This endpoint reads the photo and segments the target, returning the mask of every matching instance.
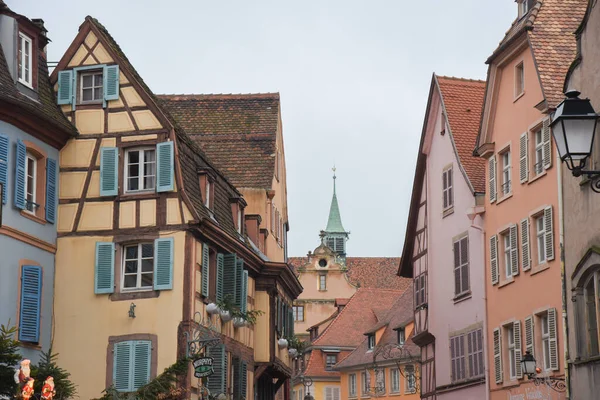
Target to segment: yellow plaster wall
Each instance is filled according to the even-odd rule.
[[[68,67],[75,67],[79,65],[84,58],[88,53],[87,49],[82,45],[81,45],[76,52],[68,64]]]
[[[61,172],[59,175],[59,199],[77,199],[81,198],[87,172]]]
[[[77,210],[79,204],[59,204],[58,209],[57,232],[68,232],[72,231]]]
[[[96,65],[98,64],[91,54],[89,54],[85,59],[83,63],[82,64],[86,66],[92,65]]]
[[[184,223],[186,223],[189,221],[194,219],[194,218],[186,204],[183,201],[182,203],[183,211],[185,220]]]
[[[90,31],[86,37],[84,41],[87,46],[91,48],[93,47],[97,40],[97,38],[93,31]]]
[[[71,139],[60,152],[59,159],[60,167],[89,167],[96,139]]]
[[[56,262],[61,267],[56,269],[54,350],[60,353],[60,365],[71,373],[71,379],[78,387],[78,394],[81,399],[99,398],[105,385],[108,337],[139,333],[154,334],[158,335],[158,374],[176,360],[177,348],[177,328],[182,316],[185,232],[179,232],[166,235],[161,232],[161,237],[174,237],[174,290],[161,291],[160,296],[156,298],[134,300],[136,319],[128,317],[129,306],[132,301],[111,301],[108,295],[94,295],[94,264],[95,244],[99,241],[112,241],[113,237],[77,237],[59,238]]]
[[[120,84],[125,84],[129,83],[128,79],[125,76],[121,70],[119,74],[120,75],[120,79],[119,80]]]
[[[136,224],[135,222],[136,212],[136,201],[131,201],[129,202],[124,202],[120,203],[119,220],[119,228],[135,228]]]
[[[132,114],[140,130],[151,129],[158,129],[162,128],[162,126],[154,115],[150,110],[143,110],[139,111],[133,111]]]
[[[168,198],[167,201],[167,224],[181,224],[181,218],[179,204],[179,198]]]
[[[75,122],[80,134],[84,135],[87,134],[99,134],[103,133],[104,129],[104,111],[100,109],[101,110],[92,109],[94,110],[77,110]],[[109,119],[110,121],[110,114]]]
[[[112,133],[117,132],[129,131],[133,131],[134,129],[133,123],[129,117],[127,112],[120,112],[116,113],[109,113],[108,118],[108,132]]]
[[[100,171],[92,171],[91,179],[90,180],[90,184],[88,188],[87,197],[99,197],[100,195]]]
[[[124,107],[124,103],[122,101],[120,96],[117,100],[111,100],[107,102],[109,108],[115,108]]]
[[[95,55],[99,62],[104,64],[113,62],[114,61],[102,44],[100,42],[94,50],[93,54]]]
[[[136,88],[129,86],[131,87],[127,87],[121,88],[121,92],[123,96],[129,107],[145,106],[146,105],[139,95],[135,89]]]
[[[86,202],[84,205],[78,230],[82,231],[95,230],[105,230],[112,229],[113,221],[113,202]]]
[[[135,141],[146,140],[150,140],[157,139],[159,135],[155,134],[150,134],[146,135],[142,135],[122,136],[120,141],[125,142]]]
[[[115,147],[116,145],[116,138],[106,138],[102,139],[100,147]],[[100,166],[100,155],[99,153],[95,161],[96,166]]]
[[[156,200],[146,200],[140,201],[140,226],[152,226],[156,224]]]
[[[256,291],[255,296],[255,308],[264,312],[262,315],[257,318],[257,322],[254,328],[255,337],[254,344],[254,356],[255,362],[269,362],[269,354],[270,356],[269,348],[270,326],[269,315],[270,317],[269,297],[268,293],[263,291]]]

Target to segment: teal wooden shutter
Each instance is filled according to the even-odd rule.
[[[46,177],[46,213],[45,211],[46,220],[51,223],[55,223],[56,215],[56,208],[57,198],[56,194],[57,180],[57,165],[56,160],[48,158],[47,160]]]
[[[104,100],[118,100],[119,96],[119,65],[111,65],[109,66],[104,66],[104,78],[103,76],[104,84]]]
[[[38,266],[30,266],[26,265],[22,267],[21,286],[21,299],[19,319],[19,341],[28,342],[39,343],[39,333],[41,300],[42,278],[42,269]]]
[[[221,344],[213,347],[207,347],[208,356],[213,358],[213,367],[214,373],[207,378],[207,386],[210,391],[211,397],[226,392],[226,385],[227,365],[225,345]]]
[[[241,311],[243,307],[243,289],[244,269],[243,267],[244,263],[243,259],[239,258],[236,261],[236,278],[235,299],[236,305]]]
[[[174,246],[174,239],[172,238],[160,238],[155,240],[154,245],[154,290],[168,290],[173,288],[173,268]]]
[[[231,298],[235,303],[236,299],[237,275],[237,259],[236,254],[233,253],[224,255],[224,262],[223,285],[223,294],[224,298],[231,295]]]
[[[247,395],[247,365],[246,363],[242,361],[241,366],[241,397],[246,399]]]
[[[113,384],[118,392],[129,392],[133,391],[131,379],[130,380],[132,369],[133,371],[131,360],[133,352],[133,341],[118,342],[114,345],[113,376]]]
[[[95,293],[100,294],[113,293],[114,289],[114,263],[115,245],[111,242],[96,242],[95,265]]]
[[[57,102],[59,105],[66,104],[73,104],[73,73],[72,69],[67,71],[60,71],[58,75],[58,85]]]
[[[173,142],[158,143],[156,148],[157,156],[157,192],[165,192],[174,190],[174,147]]]
[[[135,341],[133,347],[134,347],[133,358],[133,371],[131,381],[132,379],[132,390],[135,391],[150,381],[151,352],[151,341]]]
[[[202,249],[202,266],[201,271],[202,275],[201,290],[201,294],[207,298],[209,294],[209,248],[207,244],[203,242]]]
[[[2,199],[0,199],[4,205],[6,203],[7,196],[8,172],[8,163],[9,145],[9,141],[8,137],[4,135],[0,135],[0,183],[3,189],[2,194]]]
[[[216,290],[217,290],[216,297],[216,301],[222,301],[224,297],[224,256],[221,252],[217,256],[217,266],[216,271],[217,269]]]
[[[25,199],[25,175],[26,153],[26,146],[21,140],[17,140],[17,150],[15,164],[15,185],[14,202],[16,207],[22,210],[26,208]]]
[[[247,312],[247,306],[248,286],[248,271],[244,269],[243,273],[242,294],[242,298],[241,311],[245,313]]]
[[[100,196],[116,196],[118,193],[118,148],[114,147],[102,147],[100,155]]]
[[[291,336],[289,337],[294,336],[294,321],[293,310],[292,308],[288,308],[288,335]]]
[[[242,366],[241,360],[237,357],[232,357],[233,379],[233,400],[241,400],[241,364]]]

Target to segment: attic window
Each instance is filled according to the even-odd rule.
[[[372,350],[375,346],[375,336],[374,334],[370,334],[369,336],[368,334],[368,350]]]
[[[31,88],[32,88],[33,50],[32,39],[28,36],[21,32],[19,32],[18,47],[18,81],[23,84]]]
[[[85,73],[80,74],[80,103],[103,102],[103,74],[102,70]]]
[[[405,329],[404,327],[397,329],[397,337],[398,343],[399,345],[403,345],[405,342]]]
[[[520,18],[526,15],[532,7],[534,3],[535,0],[519,0],[518,7],[518,12],[519,18]]]

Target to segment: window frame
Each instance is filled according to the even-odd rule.
[[[513,277],[512,270],[512,263],[511,250],[512,252],[510,233],[510,228],[500,233],[502,239],[502,243],[503,265],[505,274],[504,277],[505,280],[509,280]],[[506,245],[508,241],[508,246]]]
[[[533,135],[534,148],[533,146],[534,154],[533,161],[535,161],[533,168],[534,172],[534,176],[542,175],[545,170],[544,165],[544,149],[543,130],[543,126],[538,126],[532,131]],[[539,137],[539,143],[538,140],[538,135]]]
[[[524,65],[524,61],[522,60],[516,64],[514,68],[514,96],[515,100],[521,97],[525,92],[525,82]]]
[[[368,335],[367,336],[367,346],[368,350],[373,350],[376,344],[375,337],[375,335],[374,334],[370,334]]]
[[[77,102],[80,104],[102,104],[104,100],[104,71],[101,67],[100,69],[87,69],[77,73],[77,80],[78,88],[77,92],[79,101]],[[83,92],[84,90],[83,79],[87,76],[92,76],[92,87],[87,87],[84,89],[92,89],[92,100],[84,100]],[[100,75],[102,84],[101,86],[95,86],[95,76]],[[99,88],[100,90],[100,98],[98,99],[94,98],[95,94],[95,90]]]
[[[412,393],[416,393],[416,370],[414,365],[407,365],[404,367],[405,371],[405,389],[404,393],[407,394]]]
[[[356,373],[351,373],[353,374],[349,374],[348,384],[349,396],[350,398],[354,398],[357,397]]]
[[[507,342],[506,351],[505,355],[508,357],[508,361],[507,365],[509,374],[508,375],[511,380],[517,380],[517,370],[515,354],[516,348],[514,338],[514,327],[513,322],[509,324],[504,326],[505,334]]]
[[[158,336],[154,334],[139,333],[137,334],[129,334],[117,336],[109,336],[106,357],[106,367],[105,386],[109,387],[114,384],[113,377],[113,371],[115,367],[114,362],[114,346],[118,343],[128,341],[151,341],[150,364],[150,374],[149,381],[153,380],[157,376],[158,354]]]
[[[394,367],[390,368],[390,393],[400,393],[401,390],[400,385],[400,372],[398,367]]]
[[[139,292],[154,291],[154,283],[149,286],[140,286],[143,272],[142,271],[142,263],[144,259],[150,259],[142,257],[142,245],[152,245],[152,262],[153,268],[152,273],[152,283],[154,280],[154,267],[155,259],[154,250],[155,252],[154,242],[148,241],[140,241],[135,243],[127,243],[122,245],[122,254],[120,266],[121,267],[120,276],[121,280],[120,285],[120,290],[122,293]],[[131,288],[125,287],[125,273],[126,261],[133,261],[127,259],[127,248],[137,246],[137,257],[136,286]]]
[[[546,372],[551,371],[550,350],[550,332],[548,313],[547,311],[537,315],[540,323],[540,333],[542,352],[542,370]]]
[[[442,207],[444,212],[453,209],[454,204],[453,175],[453,166],[451,165],[445,168],[442,173]],[[446,201],[446,204],[443,202]]]
[[[24,188],[25,208],[23,211],[33,215],[35,215],[38,207],[39,207],[39,203],[37,203],[37,196],[38,174],[38,165],[39,159],[31,152],[27,149],[26,153],[25,162],[25,183]],[[29,195],[28,191],[29,181],[31,177],[32,183],[32,189],[31,200],[28,199]],[[29,161],[31,161],[33,166],[33,172],[34,173],[30,174]]]
[[[156,147],[148,146],[144,146],[142,147],[135,147],[125,148],[124,151],[123,163],[124,177],[123,192],[128,195],[132,194],[147,193],[155,192],[157,188],[157,169],[158,165],[157,158]],[[138,163],[139,168],[137,177],[138,181],[138,187],[143,184],[146,176],[144,172],[145,163],[145,156],[147,151],[154,151],[154,175],[147,175],[154,177],[154,187],[134,190],[129,190],[129,178],[131,177],[129,174],[129,154],[135,152],[139,153]]]
[[[453,241],[454,261],[454,268],[453,268],[455,283],[454,288],[454,292],[455,299],[470,293],[470,271],[469,236],[465,235],[458,238]],[[457,272],[459,276],[459,281],[460,291],[456,291],[457,287],[456,286]],[[466,287],[463,287],[464,279],[465,274],[466,276]],[[466,260],[462,260],[463,251],[466,256]],[[465,251],[462,247],[466,247]],[[458,250],[458,256],[456,253]],[[458,266],[456,263],[458,260]]]
[[[386,393],[386,379],[385,368],[380,368],[375,371],[375,376],[376,392],[378,396]]]
[[[512,192],[512,168],[511,151],[509,146],[507,149],[500,153],[502,172],[501,193],[502,197],[510,195]]]
[[[466,334],[461,334],[450,337],[450,354],[451,372],[454,366],[454,373],[451,373],[451,378],[452,382],[459,382],[465,380],[467,377],[467,358],[465,346],[465,340]],[[458,348],[461,351],[457,351]]]
[[[325,274],[319,274],[319,281],[318,285],[319,291],[326,291],[327,289],[327,275]]]
[[[400,346],[404,345],[406,341],[406,331],[405,327],[401,327],[397,329],[397,341]]]
[[[33,89],[34,44],[34,39],[25,33],[20,30],[18,34],[17,55],[17,72],[18,82],[32,89]],[[24,46],[24,42],[29,44],[29,57],[27,65],[25,65],[24,58],[26,55],[23,50]],[[27,76],[28,80],[24,78],[26,69],[28,68],[28,72]]]
[[[538,265],[542,264],[547,262],[546,247],[546,230],[545,217],[543,213],[539,214],[533,216],[536,230],[536,250]],[[539,224],[540,220],[542,229],[541,234],[541,238],[540,235]],[[543,253],[543,260],[541,256],[542,251]],[[542,242],[540,247],[540,237]]]
[[[294,305],[292,306],[292,310],[294,317],[294,321],[297,322],[304,322],[304,305]],[[302,317],[302,319],[299,319],[300,314]]]
[[[337,364],[337,358],[338,358],[336,353],[325,353],[325,370],[328,371],[333,371],[333,367]],[[331,364],[330,359],[333,361],[333,364]]]
[[[370,373],[367,371],[361,371],[361,394],[367,396],[369,396],[368,395],[370,391]]]
[[[599,321],[598,314],[600,299],[600,270],[596,270],[591,275],[584,283],[582,288],[584,304],[584,313],[583,318],[585,322],[586,353],[588,357],[594,357],[600,355],[600,331],[598,321]],[[595,340],[592,340],[592,334],[595,330]],[[590,312],[590,304],[593,305],[593,312]],[[591,329],[592,322],[596,326]],[[590,322],[592,315],[595,320]],[[589,294],[590,288],[591,285],[591,296]],[[590,296],[592,301],[589,300]]]

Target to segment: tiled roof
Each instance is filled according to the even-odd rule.
[[[279,120],[280,98],[278,93],[267,93],[263,94],[247,94],[227,95],[221,94],[199,95],[159,95],[164,106],[193,139],[237,187],[258,188],[271,189],[274,174],[277,131]]]
[[[373,325],[379,322],[377,316],[385,315],[391,306],[403,292],[399,290],[377,289],[361,288],[355,293],[347,304],[322,334],[317,339],[312,342],[312,346],[326,346],[355,347],[359,345],[364,338],[364,332]]]
[[[374,332],[380,328],[385,327],[385,331],[373,351],[368,351],[368,343],[364,334],[361,344],[351,353],[336,365],[336,369],[352,368],[353,367],[373,363],[376,354],[376,361],[380,362],[384,360],[381,352],[383,348],[395,345],[397,342],[397,337],[395,328],[401,324],[413,320],[413,301],[412,297],[413,293],[412,289],[406,291],[401,295],[396,297],[394,304],[390,307],[385,318],[381,321],[371,327],[367,332]],[[390,354],[399,358],[408,358],[417,360],[420,354],[420,350],[411,340],[412,334],[406,340],[402,347],[402,351],[394,350],[388,353],[388,358]]]
[[[346,257],[347,278],[351,284],[360,288],[374,288],[404,290],[412,284],[412,279],[401,278],[397,276],[398,265],[400,264],[400,258],[392,257]],[[298,273],[299,268],[305,266],[309,261],[308,257],[289,257],[288,262],[293,269]]]
[[[340,372],[331,370],[326,370],[325,365],[325,358],[323,352],[320,350],[312,350],[307,366],[304,372],[304,375],[314,378],[315,377],[325,377],[329,378],[336,377],[340,377]],[[337,354],[339,360],[346,358],[351,352],[346,350],[347,351],[341,351]]]
[[[479,130],[485,91],[485,81],[464,79],[452,77],[439,76],[435,75],[442,96],[444,108],[460,164],[462,165],[475,192],[481,193],[485,192],[485,159],[473,156],[473,150],[476,146],[477,137]]]
[[[38,82],[37,93],[40,101],[34,100],[23,94],[18,90],[15,82],[10,75],[3,49],[0,44],[0,100],[10,103],[22,108],[27,112],[34,115],[39,118],[70,135],[74,136],[78,133],[75,128],[67,119],[57,104],[52,87],[50,83],[46,58],[42,51],[38,51]],[[4,2],[0,2],[0,13],[7,13],[32,23],[28,18],[13,12],[6,6]]]

